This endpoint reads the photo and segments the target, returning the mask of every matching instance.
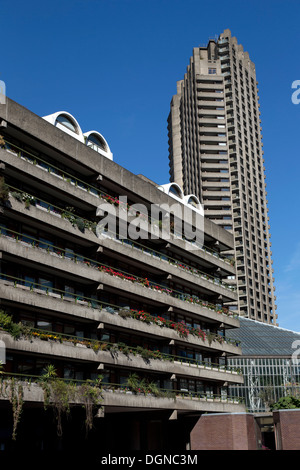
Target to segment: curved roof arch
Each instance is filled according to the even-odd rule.
[[[73,115],[66,111],[59,111],[52,114],[43,117],[43,119],[88,146],[102,155],[113,161],[113,155],[107,142],[103,135],[97,131],[93,130],[83,133],[81,128],[77,120]]]
[[[93,130],[84,133],[85,141],[86,145],[111,159],[112,159],[112,153],[108,144],[108,143],[104,137],[97,131]]]
[[[79,124],[73,115],[66,111],[60,111],[44,117],[42,118],[65,132],[73,137],[74,137],[84,143],[84,137],[81,128]]]
[[[184,195],[182,190],[180,186],[176,183],[172,182],[174,183],[167,183],[169,184],[162,185],[159,187],[162,191],[171,196],[174,197],[174,196],[179,199],[182,200],[184,199]]]
[[[185,202],[189,205],[191,206],[198,211],[203,215],[204,215],[204,210],[202,204],[201,204],[199,199],[196,195],[192,194],[191,194],[184,196]]]

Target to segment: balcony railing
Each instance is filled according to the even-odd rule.
[[[75,347],[78,343],[81,346],[92,349],[97,353],[99,351],[110,352],[112,356],[119,352],[124,354],[127,356],[139,356],[146,360],[157,360],[169,362],[178,363],[192,367],[200,368],[233,374],[241,374],[239,369],[221,364],[203,361],[194,358],[190,358],[179,355],[175,355],[163,353],[157,349],[155,350],[151,350],[140,346],[134,347],[121,342],[112,343],[105,341],[81,337],[73,335],[29,327],[22,324],[19,328],[19,337],[23,337],[30,340],[33,338],[61,343],[65,342],[72,343]],[[0,332],[1,330],[1,322],[0,324]],[[6,331],[4,327],[2,331]]]
[[[0,274],[0,280],[2,280],[15,288],[21,288],[40,294],[63,300],[94,309],[98,309],[100,311],[104,310],[112,314],[117,314],[121,317],[131,317],[135,319],[161,327],[165,327],[174,330],[183,338],[187,338],[189,334],[202,338],[204,340],[223,342],[239,346],[239,341],[210,333],[208,336],[206,332],[197,327],[193,327],[182,322],[173,321],[154,315],[152,315],[144,311],[140,311],[122,307],[92,298],[85,297],[77,294],[53,288],[48,288],[41,284],[18,278],[4,274]],[[237,317],[239,315],[233,315]]]
[[[244,404],[244,398],[236,396],[229,396],[224,390],[224,394],[219,395],[214,394],[209,391],[203,392],[185,389],[166,389],[157,387],[157,391],[156,396],[162,398],[173,399],[180,398],[203,401],[209,401],[234,404]],[[112,383],[103,380],[100,384],[100,389],[104,392],[108,392],[124,394],[125,393],[132,393],[136,395],[155,397],[154,393],[149,389],[141,387],[134,390],[128,384]],[[34,384],[40,385],[42,376],[18,373],[11,373],[2,371],[1,376],[4,381],[11,378],[18,382],[18,384],[23,384],[27,388]],[[85,380],[71,379],[56,377],[48,380],[63,380],[64,382],[73,384],[78,386],[83,384],[90,383],[89,379]],[[42,380],[47,380],[44,376]]]
[[[0,236],[4,236],[17,242],[25,243],[34,248],[38,248],[48,253],[50,253],[59,257],[71,260],[76,263],[82,263],[86,266],[90,266],[96,269],[102,267],[111,268],[113,267],[103,265],[94,260],[54,245],[52,243],[48,243],[25,234],[8,229],[0,225]],[[180,262],[175,259],[140,245],[140,249],[145,253],[157,258],[161,261],[165,261],[181,270],[200,278],[204,279],[231,291],[236,291],[235,287],[229,286],[218,278],[216,278],[196,268]],[[119,240],[123,244],[128,244],[133,247],[138,244],[134,242],[130,243],[130,240]],[[144,285],[145,285],[146,280],[142,278],[135,278],[138,280]],[[124,275],[132,275],[124,272]],[[164,289],[166,287],[160,286]]]
[[[110,231],[107,231],[102,234],[123,244],[131,245],[133,249],[134,248],[143,251],[144,253],[151,254],[151,256],[157,257],[161,260],[167,260],[171,264],[174,262],[178,264],[184,264],[177,261],[177,260],[163,253],[148,247],[137,242],[129,239],[118,239],[117,234]],[[198,248],[206,253],[231,265],[234,266],[235,262],[233,259],[225,257],[221,255],[217,252],[212,250],[204,245]],[[186,265],[184,265],[195,271],[201,271],[196,268]]]
[[[98,263],[93,261],[93,265],[83,261],[86,266],[91,266],[99,271],[122,280],[129,281],[156,292],[160,294],[168,295],[181,301],[186,302],[216,311],[218,313],[229,315],[234,315],[228,308],[223,307],[220,305],[213,304],[205,300],[200,299],[198,296],[173,289],[155,282],[154,281],[150,281],[146,278],[142,278],[120,270],[110,266]],[[55,290],[52,286],[48,288],[50,292]],[[1,274],[1,276],[5,276],[5,274]]]
[[[43,170],[48,172],[57,177],[97,197],[106,196],[110,196],[96,187],[95,187],[67,172],[62,170],[54,165],[44,160],[40,157],[33,154],[27,151],[10,142],[5,139],[5,149],[12,154],[17,156],[31,164],[36,165]]]

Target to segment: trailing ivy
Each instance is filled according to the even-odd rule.
[[[13,422],[12,439],[16,441],[17,433],[17,428],[19,423],[23,408],[24,401],[23,394],[23,387],[22,383],[15,378],[11,377],[6,378],[3,374],[2,367],[1,363],[0,374],[0,394],[3,398],[8,399],[12,407],[13,417]]]
[[[95,407],[99,407],[103,399],[101,386],[102,376],[99,376],[96,381],[88,380],[80,385],[72,382],[66,382],[63,378],[58,378],[54,366],[50,364],[45,368],[44,373],[41,378],[41,383],[44,393],[44,408],[47,409],[50,405],[53,409],[57,423],[57,435],[61,437],[63,433],[62,426],[62,417],[69,414],[72,406],[75,406],[79,401],[86,410],[86,416],[85,423],[87,432],[92,429],[93,423],[93,411]]]

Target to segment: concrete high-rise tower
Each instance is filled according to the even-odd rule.
[[[186,194],[196,194],[204,206],[205,216],[234,234],[234,252],[236,268],[236,280],[238,291],[238,302],[236,306],[241,316],[276,325],[277,321],[271,251],[264,162],[261,138],[261,124],[255,66],[243,48],[229,30],[225,30],[218,38],[210,39],[207,46],[194,48],[193,53],[183,79],[177,83],[177,94],[172,98],[168,124],[170,172],[170,180],[179,184]]]

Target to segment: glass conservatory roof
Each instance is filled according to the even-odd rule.
[[[226,337],[227,337],[241,341],[242,354],[245,356],[287,356],[289,357],[298,350],[300,350],[300,333],[295,332],[253,320],[241,317],[239,317],[240,323],[240,328],[228,330],[226,332]]]

